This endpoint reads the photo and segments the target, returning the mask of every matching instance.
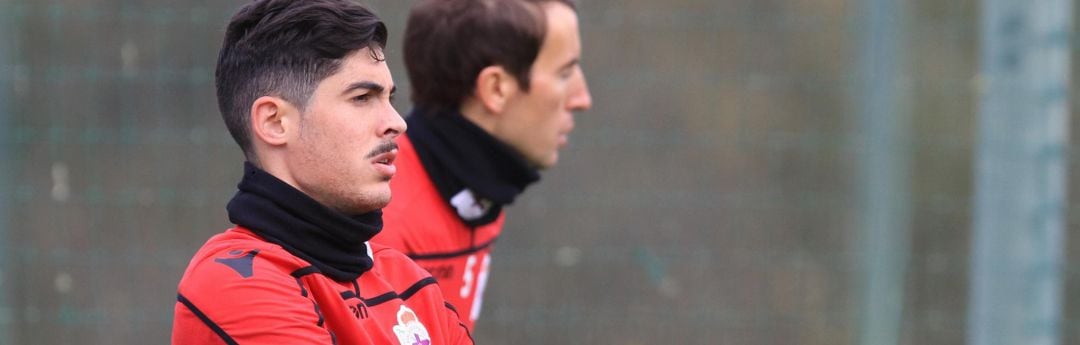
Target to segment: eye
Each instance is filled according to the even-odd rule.
[[[370,93],[366,93],[354,97],[351,99],[355,102],[361,103],[369,101],[371,97]]]
[[[563,80],[568,79],[572,77],[573,76],[575,72],[577,67],[575,65],[574,67],[570,67],[560,70],[558,74],[560,78],[565,79]]]

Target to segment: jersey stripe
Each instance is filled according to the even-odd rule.
[[[456,308],[450,303],[448,302],[444,302],[444,304],[445,306],[456,314],[458,314],[458,312]],[[460,314],[459,317],[460,319]]]
[[[307,298],[309,295],[308,291],[305,287],[301,278],[306,275],[320,272],[315,266],[308,266],[295,270],[289,274],[294,277],[302,295],[300,296]],[[313,298],[309,298],[313,305],[313,309],[318,318],[316,325],[319,327],[324,327],[325,319],[317,302]],[[333,340],[334,338],[333,332],[329,332]],[[342,299],[346,299],[344,295]],[[336,340],[333,341],[336,344]]]
[[[422,288],[429,285],[435,284],[438,282],[432,277],[427,277],[415,283],[400,294],[398,294],[392,291],[377,296],[372,298],[361,298],[368,307],[373,307],[386,302],[396,299],[406,300],[408,299]]]
[[[317,273],[321,273],[318,268],[317,268],[313,266],[307,266],[302,268],[301,268],[294,271],[289,274],[293,276],[293,277],[298,278],[302,277],[309,274]]]
[[[428,277],[419,281],[411,286],[400,294],[402,300],[407,300],[425,286],[435,284],[437,283],[436,279],[432,277]]]
[[[366,306],[371,307],[396,299],[406,300],[423,288],[428,285],[437,284],[436,279],[430,276],[416,282],[399,294],[393,291],[388,292],[371,298],[366,298],[360,297],[357,293],[359,289],[358,285],[354,280],[354,288],[356,292],[352,291],[347,291],[341,292],[341,299],[347,299],[356,297],[362,300]],[[320,273],[314,266],[309,266],[297,270],[291,273],[292,276],[297,278],[299,283],[299,278],[307,274]],[[302,295],[306,296],[306,292],[301,284]],[[490,241],[489,243],[484,246],[490,245]]]
[[[454,314],[458,316],[459,321],[458,324],[464,329],[466,334],[469,338],[471,342],[475,343],[475,340],[473,338],[469,329],[464,323],[460,321],[460,316],[457,311],[455,307],[450,303],[444,301],[444,305],[450,310],[454,312]]]
[[[195,315],[202,321],[212,330],[221,337],[224,342],[229,345],[237,345],[239,344],[221,328],[211,320],[188,300],[183,295],[178,293],[177,296],[177,300],[190,310]]]
[[[463,256],[472,254],[490,247],[499,238],[497,237],[485,243],[475,246],[456,251],[437,253],[426,253],[422,254],[412,253],[408,253],[407,256],[415,261],[443,259]]]

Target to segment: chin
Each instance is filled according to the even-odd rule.
[[[355,195],[353,199],[349,201],[350,207],[346,207],[345,213],[352,214],[361,214],[379,210],[387,206],[391,198],[390,189],[388,187],[384,189],[371,190]]]
[[[532,162],[533,167],[539,170],[544,170],[553,167],[557,164],[558,160],[558,155],[541,160],[536,160]]]
[[[388,187],[384,192],[381,192],[374,195],[372,199],[372,203],[374,208],[379,209],[386,207],[392,199],[392,195]]]

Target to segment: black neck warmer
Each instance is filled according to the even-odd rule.
[[[230,221],[248,229],[270,242],[280,245],[290,253],[310,263],[325,275],[337,281],[353,281],[374,265],[365,242],[380,232],[382,225],[381,210],[351,217],[326,207],[295,188],[245,161],[244,175],[238,186],[239,190],[227,206]]]
[[[490,223],[497,219],[504,205],[510,204],[529,185],[539,180],[539,174],[534,168],[530,167],[522,156],[509,146],[495,138],[456,111],[442,111],[417,107],[407,119],[408,136],[414,145],[420,160],[442,196],[457,212],[460,218],[467,224],[474,227]]]

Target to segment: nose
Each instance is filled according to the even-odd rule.
[[[566,104],[570,111],[581,111],[591,109],[592,102],[586,79],[580,67],[577,70],[577,76],[576,81],[571,87],[570,97]]]
[[[384,136],[392,139],[404,133],[407,129],[407,124],[394,107],[390,105],[386,116],[387,118],[380,130],[380,136]]]

